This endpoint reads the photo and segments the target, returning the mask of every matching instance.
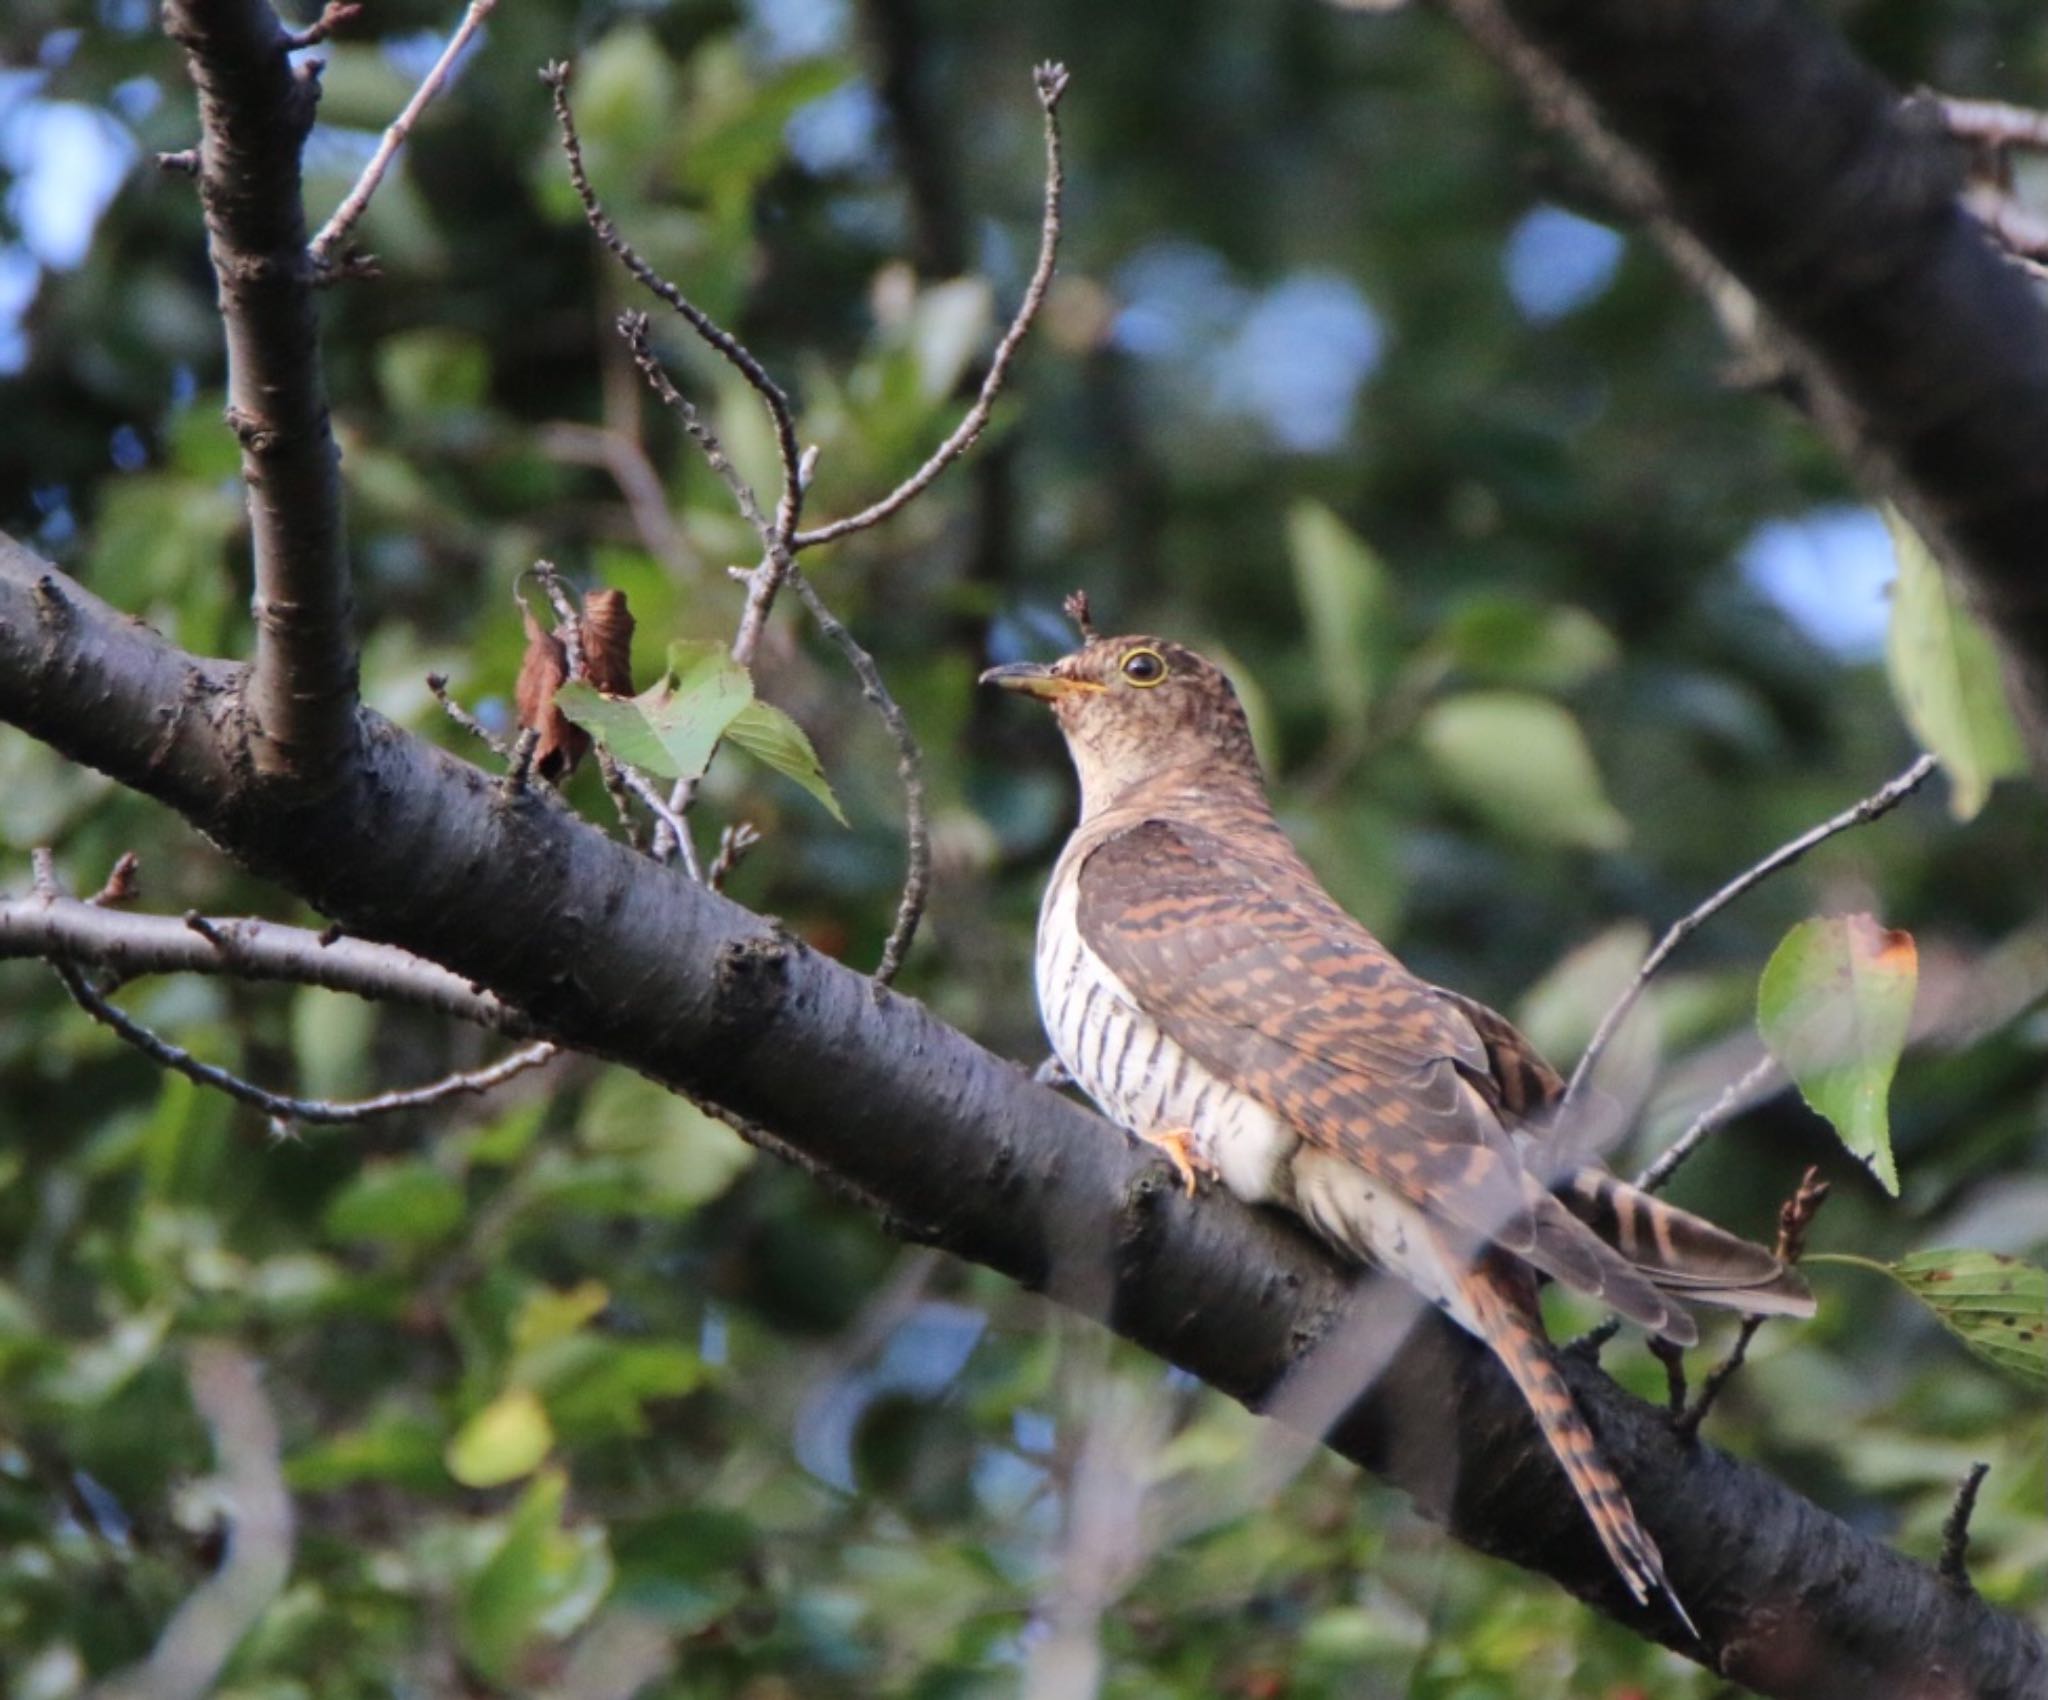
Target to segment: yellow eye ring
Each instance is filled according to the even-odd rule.
[[[1157,651],[1141,647],[1126,654],[1120,663],[1120,672],[1126,681],[1142,688],[1150,688],[1163,682],[1168,675],[1168,669],[1163,657]]]

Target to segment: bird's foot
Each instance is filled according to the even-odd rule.
[[[1193,1147],[1191,1130],[1182,1128],[1155,1133],[1142,1133],[1137,1136],[1144,1142],[1164,1152],[1173,1164],[1182,1182],[1186,1195],[1193,1198],[1202,1182],[1216,1180],[1221,1175],[1217,1165]]]

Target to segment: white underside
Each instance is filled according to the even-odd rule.
[[[1420,1211],[1337,1154],[1311,1148],[1265,1106],[1225,1084],[1169,1039],[1080,936],[1075,917],[1077,883],[1055,877],[1041,913],[1035,966],[1039,1006],[1053,1049],[1067,1071],[1109,1118],[1133,1133],[1147,1136],[1185,1130],[1196,1153],[1212,1163],[1229,1192],[1249,1203],[1281,1203],[1297,1213],[1319,1234],[1349,1256],[1379,1263],[1471,1328],[1452,1276]]]

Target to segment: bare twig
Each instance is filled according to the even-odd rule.
[[[1900,804],[1926,781],[1938,764],[1935,756],[1924,753],[1892,780],[1872,794],[1771,852],[1673,924],[1650,952],[1625,991],[1606,1012],[1571,1075],[1564,1101],[1567,1108],[1578,1099],[1599,1059],[1656,974],[1673,952],[1722,909],[1826,840],[1842,832],[1875,820]]]
[[[204,1062],[136,1020],[96,990],[81,970],[61,958],[50,963],[72,997],[87,1013],[153,1061],[265,1113],[276,1122],[345,1125],[404,1110],[427,1107],[459,1095],[485,1093],[517,1075],[552,1060],[558,1048],[546,1040],[530,1044],[484,1069],[452,1073],[428,1084],[349,1101],[302,1098],[268,1091],[217,1065]]]
[[[1037,67],[1033,77],[1044,116],[1046,172],[1040,246],[1036,266],[1019,307],[993,355],[977,397],[957,427],[917,471],[880,500],[853,515],[795,534],[797,550],[812,548],[878,524],[898,512],[926,488],[977,439],[987,423],[1014,358],[1042,305],[1054,272],[1061,230],[1064,173],[1057,111],[1070,77],[1064,66],[1050,62]]]
[[[2023,148],[2033,150],[2048,150],[2048,112],[1996,101],[1942,96],[1933,96],[1946,128],[1956,137],[1992,149]]]
[[[808,533],[796,529],[816,455],[799,449],[790,399],[745,346],[690,302],[678,286],[655,270],[618,232],[589,182],[567,90],[568,68],[558,63],[544,69],[575,191],[599,240],[640,282],[675,311],[757,391],[772,418],[783,485],[773,518],[765,517],[754,492],[730,461],[719,439],[668,377],[651,347],[646,314],[625,314],[618,323],[636,364],[659,399],[672,408],[761,540],[762,559],[742,576],[749,590],[730,653],[737,662],[750,667],[780,586],[791,581],[826,638],[844,655],[896,746],[906,801],[907,864],[904,891],[874,979],[881,986],[893,979],[914,936],[927,899],[930,874],[930,837],[924,799],[921,755],[906,717],[888,691],[871,657],[794,565],[799,551],[877,524],[905,507],[970,446],[984,429],[1012,362],[1045,298],[1057,258],[1064,181],[1057,109],[1069,79],[1065,68],[1048,62],[1033,73],[1045,121],[1046,181],[1039,256],[1019,309],[997,346],[977,398],[957,427],[917,472],[869,509]],[[694,795],[694,785],[680,781],[672,792],[664,820],[678,845],[693,859],[683,821]]]
[[[483,743],[502,759],[509,759],[510,748],[449,695],[447,675],[436,672],[427,675],[425,682],[446,715],[466,732]]]
[[[1802,1256],[1807,1233],[1831,1189],[1815,1167],[1808,1167],[1791,1197],[1781,1206],[1775,1251],[1781,1263],[1795,1265]],[[1685,1439],[1693,1438],[1725,1387],[1746,1361],[1747,1351],[1766,1318],[1757,1314],[1744,1317],[1730,1354],[1706,1376],[1695,1403],[1673,1419],[1673,1430]]]
[[[1728,1084],[1663,1153],[1637,1176],[1634,1184],[1642,1190],[1655,1193],[1663,1188],[1706,1139],[1754,1103],[1778,1072],[1776,1060],[1767,1054],[1740,1076]]]
[[[494,10],[499,0],[472,0],[460,23],[400,114],[385,131],[373,155],[338,208],[309,244],[308,254],[317,268],[327,268],[339,247],[362,216],[395,157],[427,107],[443,88],[456,61]]]
[[[128,913],[62,896],[53,888],[30,899],[0,899],[0,958],[47,957],[106,972],[122,982],[154,974],[192,972],[309,985],[422,1007],[515,1037],[533,1037],[534,1029],[524,1015],[439,965],[395,947],[348,937],[324,943],[321,932],[250,918],[204,922],[204,933],[181,917]]]
[[[704,881],[711,889],[719,890],[749,851],[761,842],[761,834],[749,822],[741,821],[721,829],[719,846],[704,875]]]
[[[646,807],[668,837],[691,879],[702,884],[705,876],[687,825],[685,811],[672,807],[673,799],[665,803],[653,782],[628,764],[618,763],[619,770],[626,789]],[[667,859],[660,853],[662,844],[656,845],[656,859]]]
[[[226,1341],[196,1342],[189,1355],[188,1374],[193,1404],[210,1429],[228,1516],[229,1538],[224,1563],[174,1613],[147,1659],[114,1677],[95,1691],[97,1700],[200,1700],[215,1692],[217,1679],[233,1652],[283,1590],[289,1578],[295,1537],[293,1506],[283,1477],[279,1426],[256,1361]]]
[[[744,520],[766,541],[772,532],[768,521],[761,511],[754,491],[728,457],[718,436],[670,379],[649,341],[649,315],[637,310],[620,314],[616,328],[629,345],[635,364],[657,399],[676,413],[686,433],[695,441],[712,471],[725,483]]]
[[[291,50],[297,51],[316,46],[361,14],[363,6],[350,0],[329,0],[313,23],[300,30],[288,32],[287,41]]]
[[[897,972],[914,937],[929,894],[931,850],[920,750],[904,713],[888,691],[872,657],[831,612],[806,575],[793,569],[791,578],[798,595],[828,640],[837,646],[858,678],[864,695],[876,708],[896,745],[898,774],[905,792],[907,859],[905,882],[895,919],[874,976],[878,985],[888,985]]]
[[[1990,1467],[1988,1463],[1976,1462],[1971,1465],[1958,1486],[1951,1510],[1943,1525],[1939,1574],[1952,1585],[1963,1590],[1971,1590],[1973,1586],[1967,1568],[1969,1529],[1981,1487]]]
[[[141,858],[133,851],[126,851],[119,856],[100,890],[86,901],[93,907],[120,907],[132,902],[138,894],[138,878]]]
[[[686,297],[681,290],[646,261],[617,230],[589,182],[567,93],[569,68],[557,62],[543,69],[542,80],[549,88],[574,189],[597,238],[642,285],[671,308],[760,395],[774,424],[785,481],[773,528],[786,545],[794,535],[801,496],[800,453],[790,400],[752,353]]]

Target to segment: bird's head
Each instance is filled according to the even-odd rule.
[[[1142,782],[1200,773],[1208,781],[1244,776],[1257,786],[1261,780],[1245,714],[1231,683],[1219,668],[1185,646],[1148,635],[1101,637],[1090,634],[1080,649],[1050,664],[1012,663],[985,671],[980,682],[1047,701],[1063,733],[1081,781],[1084,814],[1112,804]]]

